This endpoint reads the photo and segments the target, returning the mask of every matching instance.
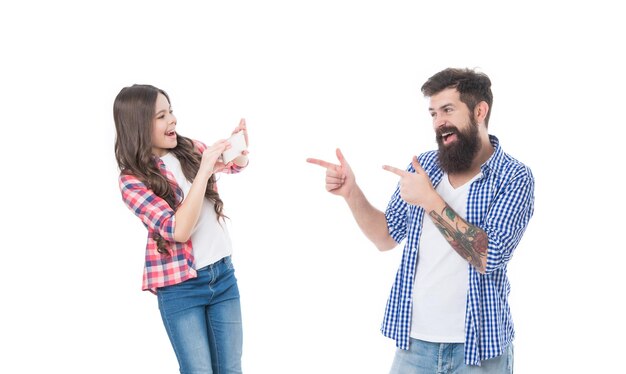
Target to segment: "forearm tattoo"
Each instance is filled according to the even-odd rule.
[[[446,204],[441,215],[433,210],[429,214],[435,225],[452,247],[457,253],[480,271],[484,272],[483,258],[486,258],[488,241],[487,235],[482,229],[468,223],[459,216]]]

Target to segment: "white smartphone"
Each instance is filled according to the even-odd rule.
[[[222,153],[222,158],[224,163],[230,162],[242,154],[240,153],[248,148],[245,141],[245,137],[243,131],[238,131],[240,132],[234,134],[229,138],[227,139],[231,145],[231,148]]]

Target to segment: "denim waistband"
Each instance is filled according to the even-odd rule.
[[[206,270],[213,267],[217,266],[220,264],[229,262],[231,255],[224,257],[221,259],[213,263],[203,267],[195,271],[201,271]]]

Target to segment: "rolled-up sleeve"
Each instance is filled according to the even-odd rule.
[[[175,217],[175,212],[164,199],[158,196],[142,182],[133,176],[127,175],[121,175],[119,178],[119,185],[125,205],[140,219],[150,232],[156,232],[167,241],[174,241]]]
[[[401,197],[399,188],[398,186],[392,196],[385,212],[389,233],[394,240],[399,243],[407,236],[407,204]]]
[[[523,169],[523,172],[513,178],[492,201],[492,205],[482,227],[488,236],[488,251],[486,272],[490,273],[505,266],[511,258],[514,251],[521,239],[534,212],[534,179],[529,169]]]

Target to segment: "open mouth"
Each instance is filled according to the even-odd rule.
[[[167,137],[168,136],[175,136],[176,134],[175,130],[170,130],[172,131],[169,131],[165,133]]]
[[[440,137],[443,143],[446,144],[453,140],[455,137],[455,132],[453,131],[445,131],[447,132],[442,132],[440,135]]]

